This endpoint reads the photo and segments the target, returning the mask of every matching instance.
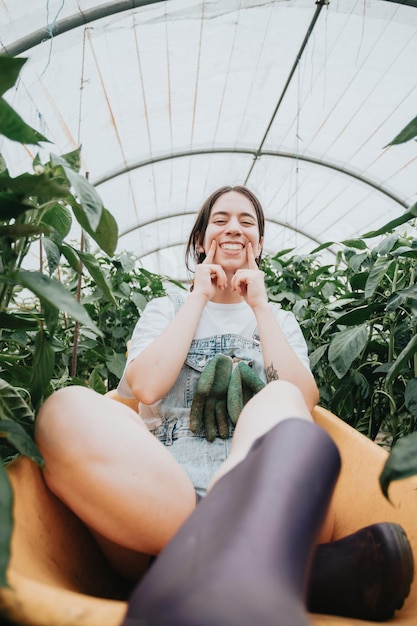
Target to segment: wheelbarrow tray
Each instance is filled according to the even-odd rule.
[[[0,616],[20,625],[37,626],[120,626],[126,611],[129,591],[125,583],[108,565],[87,528],[68,508],[51,493],[45,484],[41,470],[27,458],[21,457],[11,463],[8,470],[14,493],[14,526],[8,575],[9,586],[0,589]],[[372,523],[389,521],[401,524],[409,537],[417,564],[417,476],[393,483],[390,489],[390,503],[383,495],[379,486],[379,476],[388,453],[325,409],[317,407],[314,413],[314,420],[329,433],[339,448],[342,459],[342,470],[336,486],[334,497],[337,519],[334,538],[338,539]],[[414,582],[403,607],[389,623],[404,626],[417,626],[417,587]],[[337,626],[374,624],[371,622],[325,615],[311,614],[311,623],[315,626]]]

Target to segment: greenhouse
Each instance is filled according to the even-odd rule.
[[[247,184],[260,196],[268,219],[266,250],[270,253],[289,248],[308,253],[320,243],[355,238],[401,214],[416,201],[416,151],[413,142],[395,148],[387,145],[415,117],[416,15],[414,3],[376,0],[299,1],[130,1],[108,2],[57,0],[3,2],[0,8],[0,40],[4,53],[28,58],[15,89],[6,96],[23,118],[53,143],[42,145],[41,158],[52,152],[63,154],[82,146],[82,166],[118,223],[120,248],[134,251],[149,270],[182,279],[184,237],[205,197],[222,184]],[[28,170],[36,151],[2,142],[1,150],[13,174]]]
[[[417,156],[417,0],[1,0],[0,17],[0,458],[0,621],[16,626],[200,626],[250,626],[257,621],[265,626],[369,624],[380,621],[409,626],[417,623],[417,587],[413,582],[413,556],[417,558],[415,491],[417,487]],[[312,419],[335,443],[343,463],[333,495],[335,518],[331,540],[361,537],[362,528],[393,532],[396,554],[391,546],[376,570],[391,572],[378,581],[379,612],[362,598],[334,600],[351,573],[341,579],[335,574],[316,604],[313,585],[296,606],[265,591],[258,613],[257,593],[235,592],[249,603],[249,610],[229,614],[222,594],[206,601],[196,589],[193,602],[201,610],[166,617],[161,600],[135,617],[129,599],[134,586],[107,541],[135,553],[132,566],[137,582],[137,554],[155,557],[160,549],[113,538],[123,528],[90,523],[88,483],[89,452],[85,443],[88,398],[95,398],[104,415],[123,417],[128,412],[168,448],[181,439],[201,440],[202,451],[194,463],[202,471],[206,450],[228,445],[240,414],[286,383],[296,383]],[[73,406],[72,428],[60,434],[68,449],[55,454],[68,464],[62,493],[43,467],[54,463],[40,426],[60,396]],[[191,371],[178,410],[187,410],[185,432],[162,413],[185,372]],[[242,309],[221,309],[242,304],[256,323],[250,332],[237,330]],[[138,598],[153,594],[152,575],[145,574]],[[123,439],[117,429],[100,438],[104,448]],[[302,484],[307,494],[319,488],[306,480],[315,473],[305,466]],[[213,220],[215,206],[238,230]],[[226,555],[216,536],[206,554]],[[191,558],[189,583],[197,584],[199,567]],[[226,561],[209,571],[244,571]],[[79,438],[81,460],[71,455],[74,432]],[[155,579],[170,557],[156,558]],[[241,503],[224,500],[232,518]],[[204,295],[204,308],[196,319],[197,299]],[[207,484],[200,489],[191,478],[198,497],[206,496]],[[111,509],[122,507],[116,488]],[[105,512],[106,488],[96,510]],[[193,532],[194,511],[183,527]],[[308,456],[288,449],[286,459]],[[222,189],[205,214],[207,199]],[[184,554],[180,538],[172,549]],[[173,577],[181,592],[182,574]],[[275,320],[264,317],[267,305]]]

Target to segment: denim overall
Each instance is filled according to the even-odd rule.
[[[212,443],[206,441],[203,430],[198,435],[189,430],[190,409],[200,374],[209,361],[219,352],[238,360],[242,360],[250,364],[258,376],[266,383],[263,359],[257,328],[256,326],[251,340],[236,334],[215,335],[192,341],[186,360],[174,385],[158,405],[158,413],[161,423],[153,432],[156,436],[170,451],[187,473],[192,481],[197,494],[204,496],[211,477],[228,456],[230,450],[233,427],[230,423],[228,440],[217,437]],[[184,303],[181,296],[174,294],[170,296],[175,304],[175,314]]]

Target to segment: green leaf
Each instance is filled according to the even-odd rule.
[[[97,230],[100,222],[103,209],[103,204],[101,199],[94,187],[89,183],[87,179],[72,169],[67,161],[62,157],[55,155],[51,155],[51,161],[55,166],[60,165],[63,169],[72,189],[74,195],[77,200],[82,211],[82,216],[87,222],[93,232]],[[77,219],[83,227],[78,215],[76,215]]]
[[[81,146],[76,149],[75,150],[70,152],[63,155],[62,156],[69,165],[71,169],[77,172],[79,172],[81,165]]]
[[[361,271],[356,274],[350,278],[350,283],[351,287],[354,292],[359,291],[364,291],[366,283],[366,281],[369,275],[369,271]]]
[[[365,253],[357,253],[351,257],[348,261],[348,266],[352,271],[357,272],[362,265],[364,261],[366,261],[369,257],[369,253],[367,252],[363,252]]]
[[[39,326],[39,322],[33,314],[25,315],[23,312],[15,313],[0,312],[0,328],[5,328],[15,330],[36,330]]]
[[[366,345],[368,337],[368,331],[366,325],[364,324],[359,326],[339,332],[334,337],[331,342],[328,355],[330,365],[337,376],[340,380],[347,373],[353,362],[360,354]]]
[[[387,260],[378,258],[371,270],[365,285],[365,298],[371,298],[380,284],[382,280],[385,276],[389,269],[395,262],[391,259]]]
[[[13,193],[6,193],[2,192],[4,193],[0,193],[0,220],[4,221],[17,218],[20,215],[33,208],[33,207],[27,204],[22,203],[16,199],[16,195]]]
[[[385,463],[379,479],[381,489],[385,497],[389,500],[388,491],[389,486],[392,481],[404,479],[417,474],[417,431],[411,434],[398,440],[394,445],[386,462]]]
[[[377,307],[376,303],[375,304],[367,305],[359,306],[354,309],[353,310],[343,314],[339,317],[338,317],[336,321],[338,325],[344,325],[349,326],[361,324],[367,321],[372,315]]]
[[[335,245],[335,243],[330,241],[331,242],[325,242],[321,244],[312,250],[311,253],[312,255],[317,253],[323,250]],[[285,252],[290,252],[294,249],[289,249]]]
[[[140,292],[136,291],[131,294],[130,298],[135,305],[138,310],[139,314],[141,314],[144,310],[148,302],[146,298]]]
[[[38,332],[35,343],[35,349],[33,361],[33,365],[31,369],[31,375],[30,388],[33,401],[35,405],[39,402],[47,389],[53,375],[55,360],[55,354],[44,332]]]
[[[32,144],[39,145],[40,142],[50,142],[43,135],[28,125],[23,120],[3,98],[0,98],[0,134],[5,136],[11,140],[26,144]]]
[[[355,297],[351,297],[351,294],[346,293],[339,299],[329,303],[326,308],[330,311],[335,311],[339,309],[345,308],[348,306],[357,302],[357,300]]]
[[[386,309],[387,312],[395,311],[398,307],[402,306],[407,299],[417,300],[417,285],[412,285],[411,287],[401,290],[391,295],[387,302]]]
[[[49,275],[51,276],[57,268],[59,264],[60,258],[60,249],[52,239],[45,237],[43,240],[43,244],[46,254],[47,258]]]
[[[125,354],[122,354],[113,352],[113,353],[110,357],[106,359],[106,364],[110,372],[114,374],[118,378],[120,379],[122,375],[126,362],[126,358]]]
[[[22,354],[12,354],[4,352],[0,352],[0,363],[3,363],[3,365],[17,364],[24,358],[30,355],[29,354],[29,353],[23,356]]]
[[[81,262],[75,250],[70,246],[66,244],[62,244],[61,248],[61,252],[66,259],[70,267],[78,274],[81,270]]]
[[[0,420],[12,420],[18,422],[31,428],[34,421],[34,416],[27,403],[23,399],[16,389],[4,380],[0,378]]]
[[[67,207],[57,204],[43,214],[42,219],[42,224],[45,224],[54,229],[59,235],[61,241],[68,235],[71,229],[72,221],[71,213]]]
[[[33,237],[39,235],[45,234],[46,230],[45,231],[46,227],[35,226],[30,224],[23,224],[15,223],[11,225],[0,226],[0,237],[9,238],[15,240],[19,239],[23,237]]]
[[[118,228],[117,223],[114,217],[107,209],[103,208],[102,214],[99,226],[93,237],[96,242],[104,252],[106,252],[110,257],[114,255],[118,241]]]
[[[58,198],[66,198],[69,194],[69,183],[64,179],[60,180],[52,177],[50,173],[44,171],[36,174],[25,173],[13,178],[8,175],[0,177],[0,190],[8,190],[26,196],[33,196],[40,197],[45,201]],[[66,187],[63,182],[67,183]]]
[[[374,249],[378,256],[382,257],[386,256],[391,253],[398,241],[399,237],[398,233],[393,233],[386,236],[378,243]]]
[[[4,175],[8,175],[8,171],[6,162],[2,155],[0,153],[0,177],[2,177]]]
[[[387,374],[386,381],[387,385],[390,385],[400,372],[406,362],[413,358],[417,351],[417,335],[414,335],[407,345],[402,351],[390,368]]]
[[[101,377],[96,368],[95,368],[89,378],[89,385],[93,390],[102,395],[104,395],[106,391],[106,387]]]
[[[416,259],[417,257],[417,249],[409,246],[400,246],[391,252],[392,256],[395,258],[403,257]]]
[[[403,215],[387,223],[383,226],[377,230],[369,232],[361,236],[364,238],[372,238],[378,236],[383,235],[393,230],[399,226],[417,217],[417,202],[411,208],[406,211]]]
[[[42,300],[42,305],[44,320],[49,332],[50,337],[54,336],[59,320],[59,310],[53,303],[52,305],[44,300]]]
[[[328,348],[328,344],[323,344],[311,353],[309,355],[309,359],[311,368],[314,369],[324,356]]]
[[[417,417],[417,378],[412,378],[407,382],[405,392],[404,398],[405,400],[405,404],[407,408],[414,417]]]
[[[417,116],[412,121],[407,124],[401,131],[387,146],[394,145],[404,143],[416,137],[417,135]]]
[[[0,96],[4,95],[3,94],[14,86],[16,82],[23,65],[27,62],[27,58],[16,58],[2,55],[0,58]]]
[[[361,239],[355,239],[351,240],[345,240],[341,242],[344,246],[351,247],[362,250],[367,249],[367,246],[365,242]]]
[[[78,253],[80,258],[84,264],[89,273],[105,297],[106,298],[115,305],[118,305],[113,295],[111,286],[108,282],[96,258],[91,254],[79,251]]]
[[[99,225],[95,231],[90,226],[88,222],[80,211],[77,205],[73,205],[74,213],[79,223],[100,247],[105,252],[110,256],[113,256],[117,245],[118,237],[118,229],[116,221],[109,211],[103,208]]]
[[[13,493],[7,472],[4,466],[0,462],[0,587],[4,587],[8,586],[7,581],[7,571],[10,558],[10,549],[13,526]]]
[[[78,303],[70,292],[58,282],[39,272],[33,272],[25,270],[21,270],[14,275],[16,282],[33,292],[37,297],[62,310],[79,322],[89,328],[97,335],[102,336],[102,332],[92,320],[83,306]]]
[[[5,438],[15,447],[17,451],[26,456],[38,464],[43,465],[43,460],[39,450],[34,441],[20,424],[16,422],[8,420],[0,420],[0,437]]]

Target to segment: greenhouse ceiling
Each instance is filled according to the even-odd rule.
[[[96,0],[0,0],[0,44],[3,53],[28,58],[16,87],[6,97],[23,118],[53,142],[40,150],[41,159],[48,159],[50,152],[62,154],[82,145],[83,168],[119,224],[119,250],[133,250],[147,269],[184,280],[184,243],[203,199],[220,185],[246,184],[261,198],[267,217],[265,248],[267,254],[290,248],[305,254],[321,243],[357,237],[404,213],[417,199],[417,147],[414,140],[397,146],[386,146],[417,114],[417,1],[367,0],[156,0],[100,2]],[[0,149],[13,175],[29,170],[37,150],[2,139]]]

